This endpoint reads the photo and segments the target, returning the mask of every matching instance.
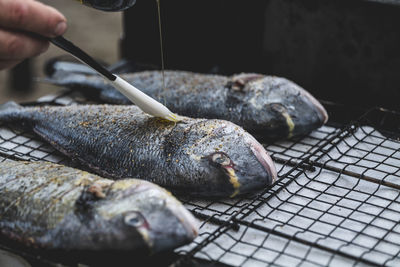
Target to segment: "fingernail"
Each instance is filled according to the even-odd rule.
[[[63,21],[63,22],[58,23],[54,31],[54,33],[56,36],[60,36],[60,35],[64,34],[64,33],[66,30],[67,26],[66,22]]]

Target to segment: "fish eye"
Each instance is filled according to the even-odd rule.
[[[124,218],[124,223],[129,226],[136,227],[138,227],[144,224],[145,221],[142,215],[138,212],[137,212],[131,211],[133,212],[129,212]]]
[[[221,152],[217,152],[211,155],[211,157],[212,162],[213,162],[223,166],[229,166],[231,165],[231,161],[230,159],[225,153]]]

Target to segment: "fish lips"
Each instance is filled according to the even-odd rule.
[[[248,134],[246,141],[253,156],[253,160],[248,160],[250,161],[240,163],[240,165],[245,166],[237,171],[237,176],[239,177],[239,181],[241,181],[241,192],[245,193],[257,191],[264,189],[268,186],[272,185],[277,179],[277,173],[275,165],[273,161],[267,152],[264,148],[255,138]]]
[[[295,126],[295,132],[308,132],[313,129],[323,125],[328,121],[329,117],[327,112],[320,102],[312,95],[309,92],[298,86],[296,86],[299,91],[299,95],[303,102],[299,102],[304,104],[298,105],[295,109],[295,111],[290,111],[287,113],[294,113],[291,116]],[[301,113],[301,116],[297,115]],[[303,127],[304,129],[299,130]],[[294,104],[296,102],[293,100]]]
[[[325,109],[319,101],[307,91],[301,88],[300,89],[300,94],[304,96],[311,104],[321,123],[322,124],[328,123],[327,122],[329,118],[327,111]]]
[[[168,250],[170,250],[192,242],[198,235],[198,227],[199,223],[194,218],[192,214],[182,206],[183,207],[176,207],[168,209],[164,211],[164,217],[169,219],[159,220],[155,222],[149,222],[151,228],[149,232],[151,241],[150,248],[152,253],[154,254]]]
[[[263,167],[266,172],[266,179],[268,180],[268,184],[272,184],[276,182],[277,178],[277,173],[275,165],[273,161],[268,153],[265,149],[258,141],[253,138],[251,139],[250,140],[250,148],[254,155],[257,159],[259,164]]]

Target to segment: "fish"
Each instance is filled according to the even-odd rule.
[[[242,73],[230,76],[196,73],[184,71],[165,70],[165,91],[163,85],[162,72],[153,70],[119,74],[121,77],[151,97],[162,103],[174,112],[189,117],[227,120],[239,125],[263,141],[288,139],[305,135],[327,123],[329,116],[322,104],[307,91],[293,82],[285,78],[254,73]],[[86,95],[88,99],[110,104],[133,104],[128,99],[100,76],[79,68],[79,64],[70,64],[66,66],[59,62],[56,68],[49,72],[48,77],[44,81],[76,90]]]
[[[77,161],[94,172],[106,178],[117,179],[129,177],[147,180],[167,188],[175,194],[183,194],[197,197],[233,197],[262,190],[276,182],[277,174],[274,163],[266,150],[253,136],[239,126],[228,121],[221,120],[195,119],[184,116],[181,122],[175,123],[147,115],[134,105],[85,105],[22,107],[14,102],[9,102],[0,106],[0,122],[33,131],[64,155]]]
[[[146,181],[132,178],[115,181],[84,171],[58,164],[42,161],[35,162],[6,160],[0,163],[0,235],[4,238],[17,242],[25,247],[53,251],[86,251],[90,252],[111,251],[127,251],[140,254],[151,255],[166,251],[170,251],[178,247],[192,242],[198,235],[198,222],[188,210],[171,193],[157,185]]]

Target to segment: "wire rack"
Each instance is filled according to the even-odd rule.
[[[199,261],[214,265],[243,266],[383,266],[400,266],[400,113],[376,108],[371,110],[352,123],[340,127],[324,126],[305,137],[291,140],[264,144],[276,164],[279,179],[274,185],[257,194],[239,198],[208,201],[185,198],[179,198],[190,211],[202,221],[198,238],[188,245],[175,250],[178,256],[172,266],[187,266]],[[29,160],[44,160],[77,167],[81,167],[63,156],[30,132],[21,132],[6,125],[0,125],[0,161],[6,158],[15,158]],[[66,92],[57,96],[47,96],[32,104],[50,104],[67,105],[78,101],[86,102],[74,93]]]

